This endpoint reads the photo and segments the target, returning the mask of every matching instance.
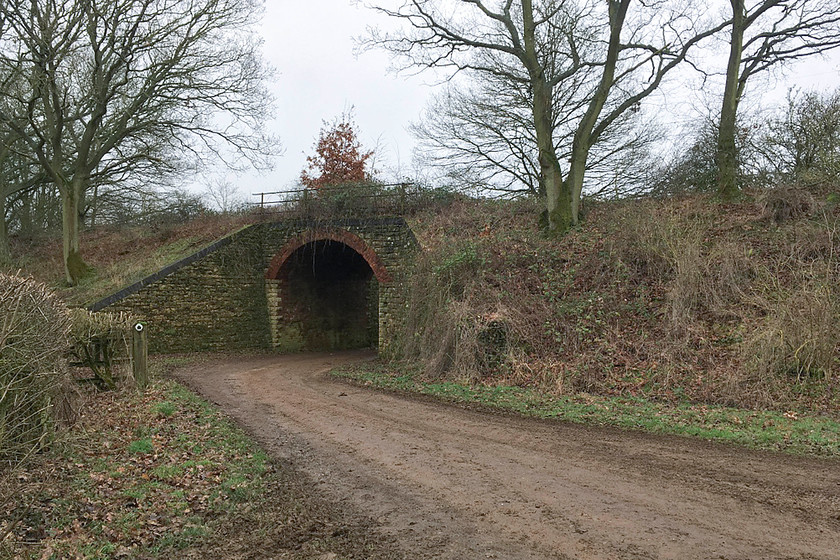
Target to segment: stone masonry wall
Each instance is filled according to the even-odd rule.
[[[273,229],[267,232],[266,257],[269,261],[267,297],[270,301],[269,309],[273,338],[273,347],[281,349],[298,347],[298,340],[288,340],[296,334],[274,320],[275,314],[271,311],[283,303],[279,300],[277,282],[273,281],[284,258],[304,243],[322,239],[329,239],[346,244],[365,256],[379,282],[378,287],[379,311],[379,352],[387,354],[392,330],[398,327],[396,323],[402,315],[401,310],[406,304],[403,286],[413,264],[417,243],[412,232],[401,218],[384,218],[373,220],[354,220],[317,224],[309,224],[305,227],[290,227],[283,223],[273,224]],[[365,247],[357,246],[358,241],[364,242]],[[367,249],[371,254],[365,255]]]
[[[304,349],[283,339],[284,325],[278,323],[277,274],[284,253],[290,254],[303,243],[324,239],[346,243],[366,258],[378,280],[379,316],[379,351],[387,354],[390,337],[405,305],[405,295],[401,288],[414,260],[417,244],[412,232],[401,218],[374,218],[362,220],[343,220],[318,223],[295,221],[255,224],[233,234],[135,284],[92,305],[91,310],[129,311],[146,322],[151,352],[217,351],[250,348]]]

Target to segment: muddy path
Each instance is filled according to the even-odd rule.
[[[724,445],[498,415],[356,387],[329,378],[326,371],[340,363],[372,357],[364,352],[286,356],[267,356],[211,361],[177,371],[176,376],[220,406],[251,432],[269,452],[294,465],[307,476],[314,492],[351,511],[370,517],[389,540],[393,539],[409,558],[472,559],[485,558],[514,559],[840,559],[840,462],[749,451]]]

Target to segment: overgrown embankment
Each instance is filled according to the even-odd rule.
[[[584,225],[558,240],[542,239],[535,221],[540,209],[535,203],[479,200],[425,193],[422,203],[401,207],[424,250],[408,292],[409,306],[404,329],[393,346],[404,367],[422,366],[425,379],[530,387],[554,395],[596,394],[745,407],[836,412],[840,407],[840,306],[838,258],[839,188],[785,188],[757,191],[736,204],[722,204],[707,196],[587,203]],[[111,292],[256,218],[249,215],[143,229],[90,231],[86,259],[97,267],[94,275],[80,286],[62,293],[69,302],[81,303]],[[56,247],[34,243],[18,249],[28,272],[53,285],[61,279]],[[347,210],[322,204],[313,213]]]
[[[396,344],[403,369],[422,363],[423,379],[531,387],[555,395],[595,394],[609,397],[626,396],[673,402],[695,402],[743,407],[834,412],[840,409],[840,254],[840,207],[837,188],[814,191],[788,188],[764,191],[738,204],[722,204],[706,196],[590,203],[584,226],[559,240],[541,239],[534,222],[536,208],[526,203],[460,200],[441,212],[414,215],[411,224],[424,250],[411,286],[405,328]]]

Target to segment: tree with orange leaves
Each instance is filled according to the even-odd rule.
[[[372,171],[367,169],[368,162],[374,154],[373,150],[364,150],[359,142],[351,111],[343,113],[331,123],[324,122],[315,145],[315,155],[306,157],[307,166],[301,173],[300,180],[304,187],[319,191],[326,187],[337,186],[349,183],[359,183],[371,180]]]

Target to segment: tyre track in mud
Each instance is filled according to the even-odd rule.
[[[328,370],[342,363],[372,358],[371,352],[342,353],[222,358],[178,370],[174,375],[214,402],[252,433],[268,452],[294,465],[308,479],[313,491],[354,514],[370,517],[379,530],[412,558],[468,559],[477,558],[524,559],[840,559],[840,462],[758,452],[701,441],[499,415],[350,385],[328,377]]]

